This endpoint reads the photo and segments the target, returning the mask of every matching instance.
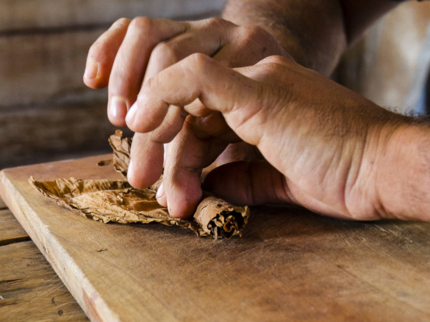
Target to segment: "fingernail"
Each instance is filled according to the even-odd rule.
[[[156,199],[158,199],[164,196],[164,193],[163,182],[159,187],[158,191],[157,189]]]
[[[127,171],[127,177],[128,181],[130,181],[132,169],[132,161],[130,158],[129,165]]]
[[[112,118],[124,120],[127,114],[128,109],[128,105],[125,99],[119,96],[113,96],[110,100],[110,105],[109,107],[110,115]]]
[[[131,107],[127,114],[126,118],[126,122],[128,126],[131,126],[133,124],[138,107],[137,108],[137,103],[134,103]]]
[[[92,61],[88,61],[86,67],[84,75],[84,78],[91,79],[96,79],[98,76],[98,65],[96,62]]]

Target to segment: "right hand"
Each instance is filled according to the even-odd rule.
[[[205,179],[205,188],[236,204],[258,204],[270,202],[299,204],[315,212],[337,217],[364,220],[378,219],[392,214],[385,207],[401,204],[401,191],[392,192],[393,186],[386,189],[387,183],[391,182],[393,173],[399,173],[397,158],[386,160],[387,151],[398,151],[398,139],[392,140],[393,135],[408,124],[408,118],[387,111],[355,93],[333,82],[317,72],[305,68],[286,58],[274,56],[265,59],[253,66],[234,70],[223,66],[205,55],[195,54],[166,69],[145,83],[138,100],[127,117],[127,125],[134,131],[171,140],[180,131],[163,125],[173,106],[184,106],[183,110],[195,116],[204,115],[210,116],[221,112],[226,124],[225,134],[233,138],[233,133],[244,141],[258,148],[267,161],[230,163],[215,169]],[[171,215],[178,217],[189,217],[193,210],[184,206],[200,188],[200,182],[187,178],[180,181],[174,179],[163,197],[172,208]],[[186,145],[181,145],[177,153],[180,158],[188,161],[207,157],[204,149],[190,151]],[[132,145],[132,154],[144,150],[148,159],[153,160],[160,157],[162,149],[145,150],[146,146]],[[155,171],[161,171],[161,165],[147,163],[139,175],[149,176]],[[199,97],[203,104],[198,108],[190,108],[189,104]],[[182,125],[183,121],[178,117],[170,120]],[[129,172],[133,183],[134,170],[133,165]],[[175,178],[175,168],[167,174]],[[203,126],[201,135],[205,135]]]

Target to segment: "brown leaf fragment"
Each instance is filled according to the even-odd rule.
[[[130,155],[132,140],[131,138],[122,138],[123,132],[120,130],[116,130],[115,134],[110,136],[108,140],[113,150],[113,164],[116,171],[120,173],[125,180],[127,180],[127,173],[130,160]]]
[[[98,166],[102,167],[110,165],[114,162],[113,161],[112,159],[108,160],[102,160],[98,162]]]
[[[32,176],[29,181],[31,185],[44,195],[59,205],[70,209],[88,218],[105,223],[111,222],[122,223],[140,223],[144,224],[155,222],[168,226],[178,226],[192,230],[199,236],[204,236],[216,238],[229,238],[236,235],[240,235],[249,218],[249,208],[233,206],[222,200],[212,196],[204,198],[199,205],[192,219],[186,220],[170,217],[166,208],[159,205],[155,197],[156,193],[155,185],[143,190],[134,189],[125,181],[95,180],[84,180],[72,178],[68,179],[59,179],[52,181],[35,181]]]

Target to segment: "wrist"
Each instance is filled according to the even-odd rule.
[[[412,119],[407,119],[407,121],[384,130],[385,134],[381,132],[376,155],[377,163],[373,170],[373,186],[371,192],[373,197],[374,211],[382,218],[393,218],[405,220],[430,220],[430,145],[430,129],[426,126],[418,124],[414,124]]]

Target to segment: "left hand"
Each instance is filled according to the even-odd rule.
[[[84,79],[85,84],[92,88],[101,88],[109,85],[108,117],[113,125],[124,126],[126,113],[142,92],[145,82],[163,70],[194,53],[201,53],[211,56],[222,65],[230,67],[239,67],[251,65],[270,55],[281,55],[288,56],[272,35],[259,26],[239,26],[220,18],[213,18],[197,21],[176,21],[138,17],[132,20],[120,19],[93,44],[89,51]],[[201,101],[197,100],[185,110],[179,107],[172,106],[162,126],[164,130],[152,134],[136,133],[134,139],[134,146],[141,145],[140,149],[133,149],[133,161],[134,175],[131,181],[136,188],[145,188],[160,176],[163,159],[159,151],[163,148],[157,143],[170,141],[175,137],[185,119],[185,128],[172,142],[166,154],[165,171],[165,186],[169,187],[186,185],[176,193],[178,200],[185,200],[180,204],[172,200],[178,216],[183,213],[190,213],[200,200],[200,170],[214,160],[231,143],[241,141],[230,130],[219,113],[206,116],[197,112],[202,110]],[[219,160],[218,164],[239,160],[254,154],[253,148],[241,143],[228,148]],[[155,165],[152,171],[147,171],[148,165]],[[188,116],[188,110],[194,111]],[[185,194],[184,189],[190,191]]]

